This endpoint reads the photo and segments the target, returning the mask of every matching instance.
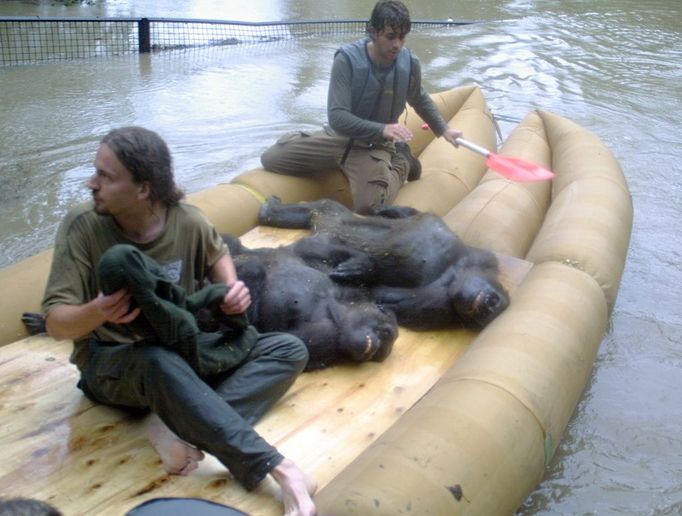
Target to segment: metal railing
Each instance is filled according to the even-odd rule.
[[[6,17],[0,19],[0,65],[13,65],[72,59],[99,57],[224,45],[252,44],[308,37],[364,33],[367,20],[330,20],[283,22],[251,22],[219,20],[164,18],[66,18]],[[440,21],[412,21],[413,29],[454,26],[477,23],[473,20],[454,20]]]

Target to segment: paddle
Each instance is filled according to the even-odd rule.
[[[520,158],[516,158],[499,155],[460,137],[456,139],[457,144],[462,146],[486,157],[486,165],[510,180],[526,182],[547,180],[554,178],[554,173],[547,169],[539,165],[528,162]],[[430,127],[426,124],[422,124],[422,129],[426,130]]]

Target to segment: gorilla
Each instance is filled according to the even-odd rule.
[[[338,284],[353,285],[369,290],[375,303],[393,312],[400,325],[414,329],[432,329],[458,326],[474,329],[482,329],[509,305],[509,295],[499,281],[499,271],[497,259],[492,252],[467,246],[450,230],[440,217],[407,207],[391,206],[383,208],[371,216],[357,216],[338,202],[326,199],[294,204],[284,204],[277,197],[269,197],[259,211],[259,224],[285,228],[310,229],[312,234],[293,244],[293,251],[309,265],[328,274]]]
[[[325,273],[306,264],[304,260],[294,252],[295,245],[267,248],[247,249],[236,237],[222,235],[228,246],[239,277],[250,289],[252,301],[247,313],[250,322],[260,331],[281,331],[291,333],[302,339],[309,351],[309,360],[306,370],[318,369],[330,366],[342,361],[383,361],[390,353],[399,333],[395,315],[374,303],[366,289],[336,283]]]

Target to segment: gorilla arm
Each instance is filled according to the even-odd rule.
[[[437,280],[423,287],[409,288],[379,286],[372,288],[372,296],[375,302],[395,314],[399,325],[412,329],[424,330],[451,327],[460,322],[452,304],[448,290],[450,286],[455,280],[455,268],[451,267]]]
[[[367,283],[374,277],[374,262],[369,254],[355,249],[349,246],[334,242],[325,234],[317,234],[312,236],[303,238],[294,244],[294,253],[298,256],[308,265],[327,274],[335,281],[359,285]]]

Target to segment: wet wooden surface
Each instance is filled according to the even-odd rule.
[[[67,360],[73,344],[69,341],[57,342],[47,337],[31,337],[0,348],[0,449],[4,458],[0,463],[0,495],[25,496],[47,501],[67,515],[120,515],[147,500],[158,497],[200,497],[233,506],[253,515],[282,514],[276,484],[267,478],[255,492],[246,492],[214,457],[207,457],[197,471],[186,477],[166,475],[157,456],[145,438],[145,417],[132,417],[120,410],[94,404],[86,399],[76,387],[78,372]],[[475,334],[462,330],[412,332],[401,328],[398,340],[386,362],[345,365],[301,375],[287,394],[255,427],[261,435],[315,478],[324,486],[419,399],[468,346]],[[242,239],[250,247],[285,244],[300,236],[302,232],[257,227]],[[514,258],[500,257],[503,281],[510,290],[520,282],[532,265]]]

